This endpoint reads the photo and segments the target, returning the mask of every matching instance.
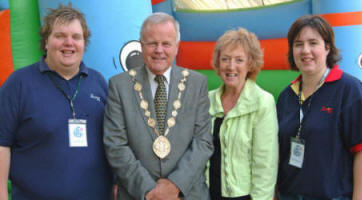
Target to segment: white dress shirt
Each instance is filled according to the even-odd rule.
[[[153,99],[155,97],[156,89],[157,91],[158,83],[154,80],[156,76],[157,75],[153,74],[146,66],[147,74],[148,72],[148,77],[151,89]],[[171,71],[171,67],[170,67],[164,72],[163,76],[165,76],[166,80],[165,86],[167,95],[166,95],[168,99],[169,90],[170,76]]]

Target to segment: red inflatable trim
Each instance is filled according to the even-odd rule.
[[[153,5],[164,2],[165,1],[167,0],[150,0],[152,1],[152,5]]]
[[[176,58],[176,62],[178,65],[192,69],[204,70],[208,70],[213,69],[211,66],[212,53],[214,48],[215,42],[193,42],[181,41],[179,47],[178,53]]]
[[[178,65],[192,69],[201,70],[209,70],[213,69],[211,65],[212,59],[213,50],[216,42],[195,42],[181,41],[176,61]],[[278,38],[280,39],[275,39],[261,40],[261,46],[264,51],[264,70],[284,70],[289,68],[287,61],[288,44],[286,38]]]
[[[0,87],[2,84],[13,71],[14,70],[13,65],[12,55],[11,48],[10,27],[10,12],[7,8],[7,10],[0,11],[0,42],[1,46],[0,51]]]
[[[333,26],[344,26],[357,25],[361,25],[362,23],[362,11],[357,11],[359,12],[350,12],[340,13],[324,14],[320,15],[322,16]]]

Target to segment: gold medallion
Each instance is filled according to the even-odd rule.
[[[150,111],[146,110],[145,113],[145,115],[146,117],[150,117]]]
[[[178,89],[181,91],[184,91],[185,89],[185,85],[183,83],[179,83],[178,85]]]
[[[170,153],[171,149],[171,145],[169,141],[166,137],[161,135],[160,137],[159,135],[153,143],[153,150],[156,155],[160,158],[162,159],[164,158]]]
[[[148,102],[142,99],[140,103],[141,108],[145,110],[149,109],[148,108]]]
[[[168,119],[167,123],[169,128],[173,127],[176,123],[176,122],[174,117],[172,117]]]
[[[152,118],[149,109],[148,111],[149,106],[148,102],[144,98],[142,92],[142,85],[138,82],[137,82],[135,78],[136,74],[137,74],[135,70],[129,70],[129,74],[133,77],[134,90],[138,92],[140,99],[140,108],[144,109],[144,114],[147,118],[147,123],[149,127],[153,128],[154,133],[157,137],[153,144],[153,150],[156,155],[161,159],[162,159],[169,155],[171,149],[171,145],[169,141],[166,136],[168,135],[170,128],[176,125],[176,119],[175,119],[178,114],[177,110],[181,107],[181,99],[182,93],[186,88],[185,83],[187,79],[186,77],[190,74],[188,70],[181,71],[184,77],[179,81],[178,88],[179,89],[177,99],[173,103],[174,110],[171,112],[172,116],[167,121],[167,127],[164,132],[164,135],[160,135],[160,134],[156,128],[156,121]]]
[[[134,89],[138,92],[140,92],[142,89],[142,85],[137,82],[136,82],[134,86]]]
[[[129,74],[133,77],[137,76],[136,75],[136,71],[132,69],[129,71]]]
[[[176,108],[176,110],[179,109],[181,107],[181,103],[179,99],[175,100],[173,104],[175,110]]]
[[[148,125],[153,128],[155,128],[155,120],[152,118],[148,118]]]
[[[189,71],[187,70],[183,70],[182,73],[186,78],[189,74]]]

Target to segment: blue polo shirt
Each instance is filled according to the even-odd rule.
[[[343,72],[335,65],[331,70],[321,87],[312,95],[303,101],[302,107],[304,112],[303,125],[301,133],[301,138],[305,140],[305,148],[303,165],[301,169],[289,165],[291,138],[296,136],[299,123],[299,111],[298,94],[292,88],[294,84],[299,84],[300,77],[284,90],[279,97],[277,106],[279,125],[280,161],[278,180],[278,187],[280,192],[285,193],[303,195],[317,198],[328,199],[343,196],[351,197],[353,190],[353,153],[362,150],[362,128],[361,124],[362,114],[362,85],[361,81]]]
[[[111,199],[112,180],[111,170],[106,160],[103,145],[103,132],[102,125],[107,86],[105,81],[101,74],[92,69],[88,68],[82,63],[78,74],[70,80],[66,80],[50,69],[42,58],[42,61],[16,71],[10,76],[0,89],[0,145],[11,147],[10,178],[12,182],[12,195],[14,200],[47,200],[51,199],[68,200],[88,200]],[[87,120],[86,128],[88,147],[70,147],[68,131],[68,120],[72,118],[72,113],[69,101],[59,90],[49,76],[53,77],[54,81],[71,97],[74,93],[81,75],[82,79],[79,87],[79,91],[74,101],[74,107],[77,118]]]

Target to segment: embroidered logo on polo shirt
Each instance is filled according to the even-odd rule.
[[[90,95],[90,98],[94,99],[99,102],[100,102],[100,97],[99,96],[95,96],[92,92]]]
[[[322,106],[321,111],[325,111],[329,114],[331,114],[333,112],[333,108],[329,107]]]

